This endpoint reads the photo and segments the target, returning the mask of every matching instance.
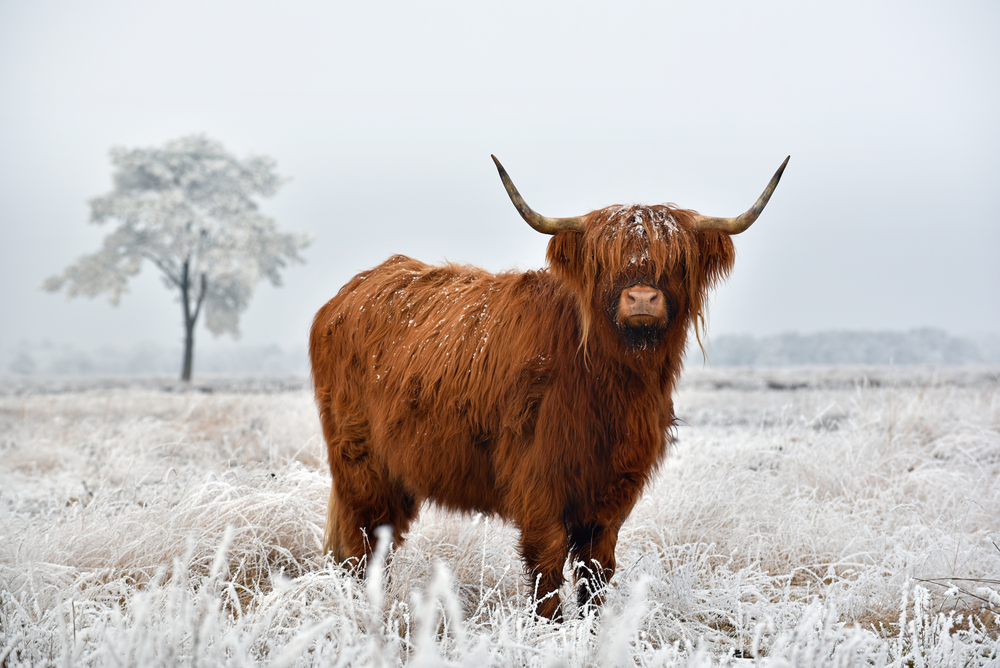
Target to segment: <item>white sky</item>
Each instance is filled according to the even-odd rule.
[[[173,344],[181,341],[180,308],[149,265],[116,309],[103,298],[71,300],[39,290],[43,280],[97,247],[109,229],[89,225],[86,200],[111,189],[110,146],[152,146],[192,132],[205,132],[239,155],[255,152],[273,156],[291,181],[262,207],[285,229],[314,233],[306,264],[288,269],[283,289],[261,285],[241,323],[246,344],[304,345],[312,315],[349,277],[399,251],[426,261],[459,260],[493,269],[541,267],[547,238],[530,230],[508,201],[489,155],[497,154],[532,207],[550,216],[576,215],[612,203],[669,201],[713,215],[736,215],[750,206],[786,154],[793,158],[769,206],[753,228],[736,238],[739,257],[733,275],[713,300],[710,334],[767,334],[790,330],[945,328],[955,333],[1000,331],[1000,3],[989,2],[632,2],[628,3],[452,2],[66,2],[0,0],[0,346],[45,339],[87,346],[152,341]]]

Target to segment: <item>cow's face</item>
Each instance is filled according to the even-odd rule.
[[[670,280],[670,242],[679,232],[671,211],[663,207],[628,206],[605,209],[594,216],[583,240],[583,252],[591,261],[584,263],[585,270],[592,273],[593,292],[591,299],[595,315],[599,312],[615,327],[627,345],[642,348],[656,345],[683,304],[683,295],[678,290],[677,282]]]
[[[675,326],[685,329],[691,319],[699,316],[705,291],[730,270],[733,258],[733,248],[728,236],[717,232],[696,232],[691,225],[692,212],[661,205],[657,206],[615,206],[586,215],[582,231],[560,232],[553,237],[548,250],[550,265],[557,274],[570,285],[576,295],[585,337],[592,330],[614,336],[625,346],[632,349],[655,349]]]

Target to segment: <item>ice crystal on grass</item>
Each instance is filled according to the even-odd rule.
[[[566,619],[561,625],[535,618],[516,548],[517,531],[494,518],[464,516],[426,507],[404,545],[374,559],[367,582],[319,552],[329,481],[311,395],[301,389],[257,394],[221,386],[212,394],[164,391],[138,381],[133,389],[101,385],[53,394],[0,393],[3,456],[0,462],[0,665],[157,666],[708,666],[759,665],[860,666],[994,666],[1000,663],[1000,548],[1000,488],[1000,392],[994,379],[951,372],[866,370],[849,377],[844,370],[740,370],[689,374],[678,397],[679,441],[620,533],[617,575],[607,584],[604,610],[577,609],[568,584]]]

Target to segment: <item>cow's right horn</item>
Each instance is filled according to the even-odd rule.
[[[698,215],[695,220],[694,225],[695,230],[717,230],[731,235],[743,232],[756,220],[764,208],[777,185],[790,158],[788,155],[770,181],[762,194],[749,210],[735,218],[721,218]]]
[[[558,218],[550,218],[539,214],[529,207],[519,193],[505,170],[495,156],[490,155],[495,163],[505,188],[512,202],[524,220],[535,230],[545,234],[553,235],[560,231],[582,231],[584,217]]]

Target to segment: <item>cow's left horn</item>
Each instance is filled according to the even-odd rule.
[[[788,155],[770,181],[762,194],[749,210],[735,218],[721,218],[697,215],[694,224],[695,230],[717,230],[731,235],[741,233],[751,226],[763,210],[780,179],[790,157]]]
[[[582,231],[584,217],[558,218],[550,218],[539,214],[529,207],[519,193],[505,170],[495,156],[490,155],[495,163],[505,188],[512,202],[524,220],[535,230],[545,234],[553,235],[560,231],[568,230],[573,231]]]

